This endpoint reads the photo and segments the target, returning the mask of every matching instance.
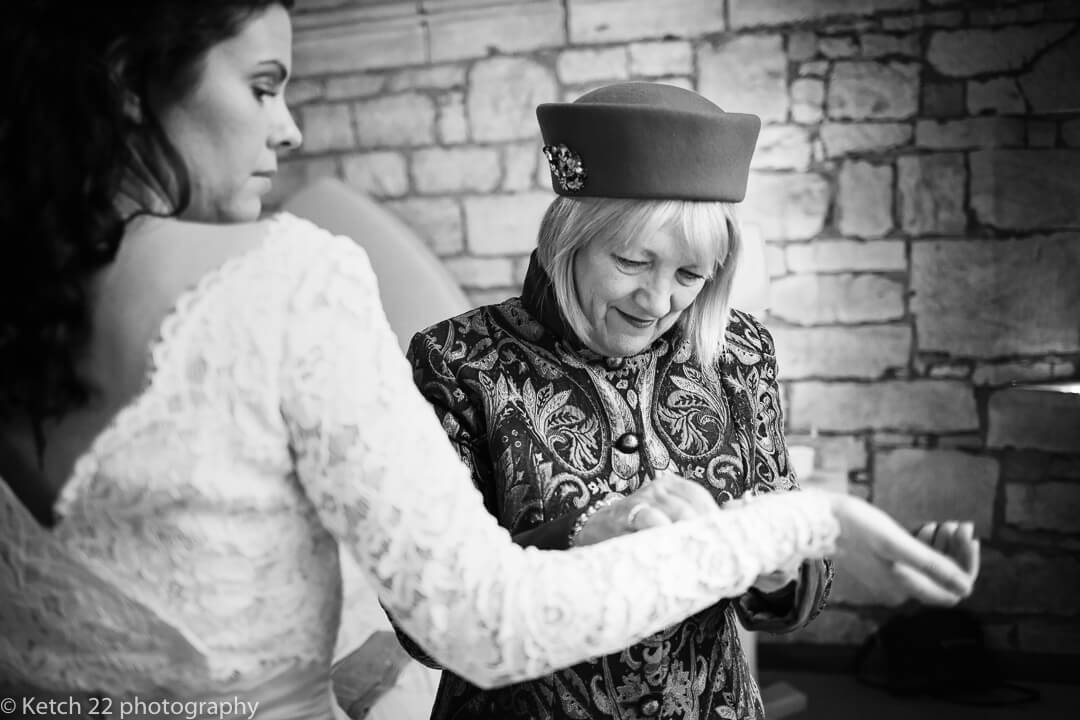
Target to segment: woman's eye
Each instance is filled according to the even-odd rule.
[[[687,282],[697,282],[705,279],[703,275],[687,270],[678,270],[679,274],[682,279]]]
[[[268,98],[276,96],[277,92],[274,90],[263,87],[256,86],[252,88],[255,96],[260,102]]]
[[[640,269],[646,267],[649,263],[646,261],[639,261],[617,255],[613,255],[617,264],[626,269]]]

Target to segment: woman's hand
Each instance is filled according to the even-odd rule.
[[[708,513],[719,512],[719,508],[709,492],[699,485],[668,471],[661,471],[656,478],[633,493],[599,510],[587,520],[573,540],[574,545],[580,547],[648,528],[696,517]]]
[[[978,543],[971,538],[970,528],[940,533],[938,538],[926,543],[905,530],[883,511],[856,497],[839,493],[830,493],[834,515],[839,523],[841,532],[834,558],[838,573],[844,573],[863,587],[870,598],[885,605],[897,605],[907,600],[915,600],[926,604],[952,606],[971,595],[978,570]]]
[[[974,524],[970,522],[962,522],[951,520],[940,522],[926,522],[913,534],[921,541],[953,559],[971,578],[973,582],[978,576],[980,565],[980,543],[974,536]]]

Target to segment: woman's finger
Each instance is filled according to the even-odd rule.
[[[638,531],[653,527],[670,524],[672,520],[665,512],[652,504],[644,501],[639,501],[630,506],[624,520],[627,528],[632,531]]]
[[[897,563],[892,566],[892,573],[906,596],[925,604],[950,607],[957,604],[963,597],[936,582],[931,578],[914,568],[905,564]]]
[[[917,539],[924,543],[930,545],[933,537],[937,528],[937,522],[926,522],[914,533]]]
[[[933,545],[938,551],[955,558],[955,552],[958,547],[956,543],[956,538],[960,524],[954,520],[948,520],[941,523],[934,539]]]
[[[902,531],[886,535],[882,551],[890,562],[908,565],[926,575],[933,581],[957,595],[964,597],[970,594],[973,580],[957,563],[947,556],[940,553]]]

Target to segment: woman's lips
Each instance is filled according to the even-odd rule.
[[[626,313],[616,308],[616,310],[623,319],[626,322],[632,326],[640,329],[644,329],[652,326],[655,322],[655,320],[644,320],[632,315]]]

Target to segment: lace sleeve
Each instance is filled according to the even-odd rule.
[[[433,413],[414,386],[409,369],[379,304],[375,280],[365,255],[343,237],[318,248],[293,293],[287,318],[281,400],[299,477],[326,528],[351,551],[400,625],[446,667],[484,688],[540,676],[590,657],[613,653],[719,600],[745,591],[757,576],[801,557],[819,557],[831,550],[838,528],[824,497],[811,493],[783,494],[740,503],[711,517],[642,532],[588,548],[552,553],[516,546],[488,512]]]

